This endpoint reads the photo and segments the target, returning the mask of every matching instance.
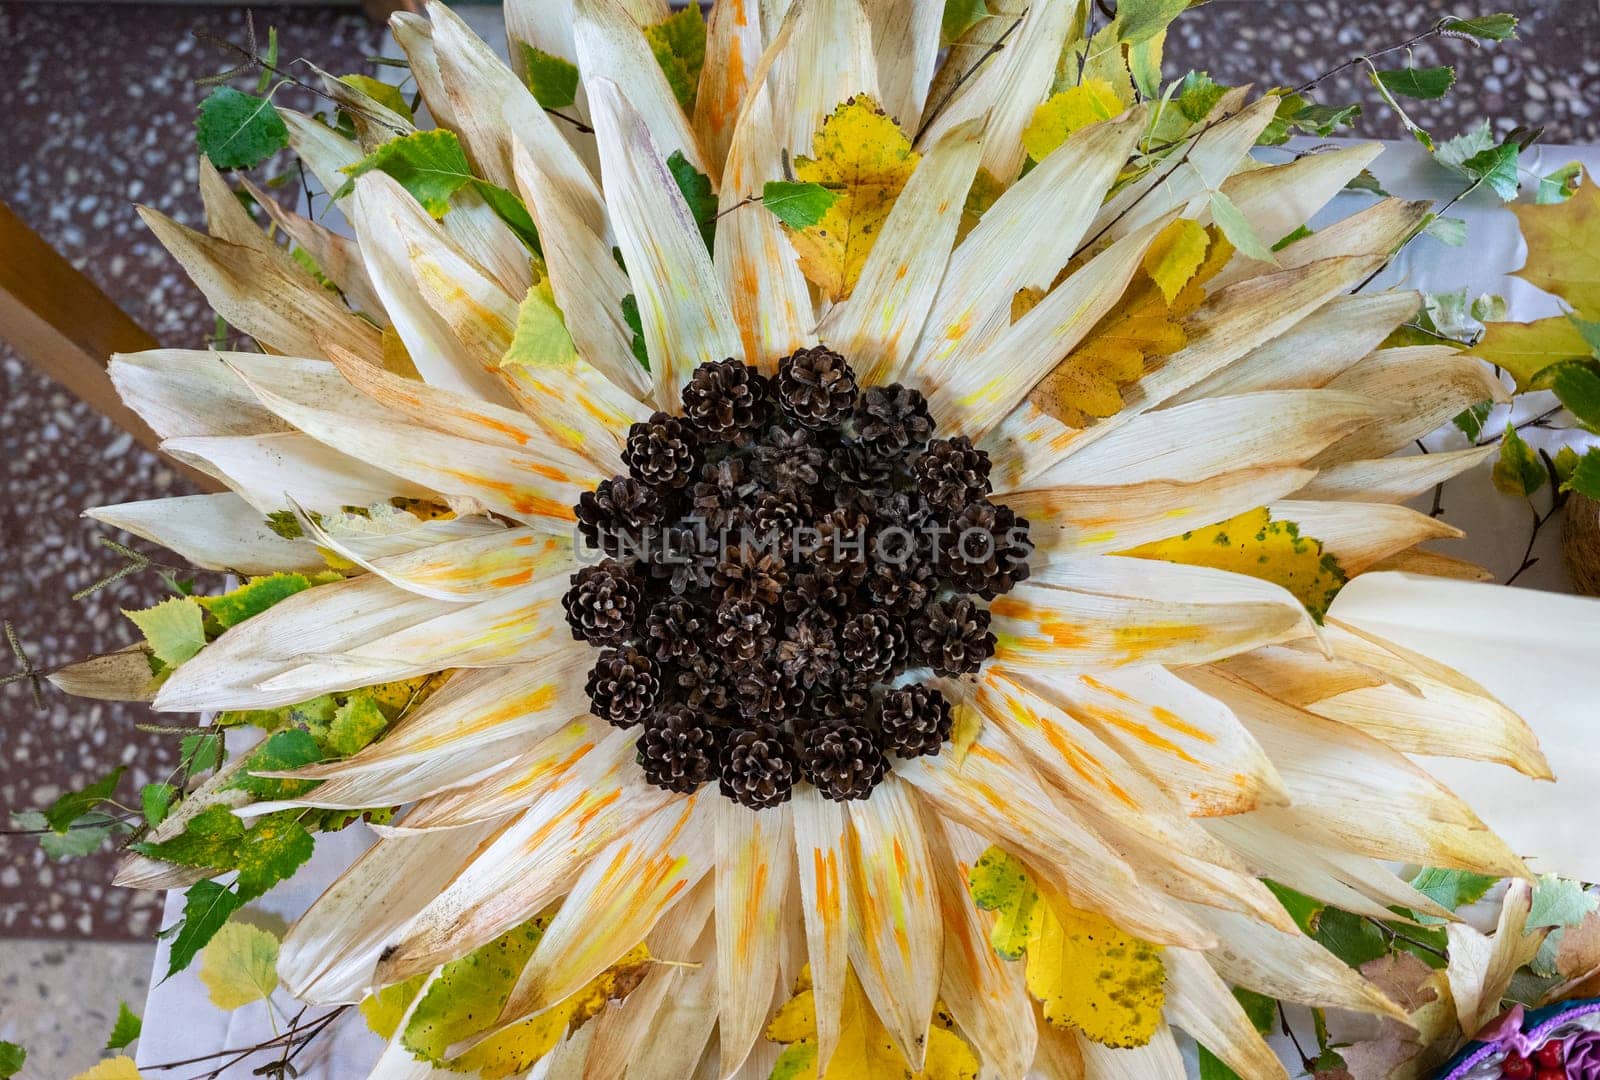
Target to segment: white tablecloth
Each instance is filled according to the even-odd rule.
[[[1436,613],[1397,603],[1402,597],[1363,597],[1359,608],[1396,640],[1447,662],[1462,662],[1493,691],[1533,720],[1556,763],[1584,756],[1600,770],[1593,743],[1577,740],[1591,705],[1550,694],[1551,680],[1564,671],[1575,677],[1591,674],[1598,658],[1591,646],[1541,654],[1538,663],[1497,650],[1497,626],[1463,627]],[[1486,193],[1479,193],[1451,211],[1469,223],[1469,247],[1455,250],[1424,236],[1404,252],[1373,287],[1402,286],[1433,292],[1468,288],[1470,296],[1486,292],[1505,295],[1514,318],[1526,320],[1557,312],[1555,301],[1505,274],[1522,264],[1525,253],[1513,215]],[[272,1035],[266,1005],[259,1003],[225,1015],[210,1004],[194,968],[164,983],[168,952],[164,943],[158,950],[137,1059],[143,1064],[181,1059],[227,1047],[250,1045]],[[1493,791],[1524,808],[1492,821],[1521,850],[1560,850],[1569,874],[1592,847],[1578,831],[1590,815],[1588,793],[1573,789],[1556,798],[1548,785],[1537,786],[1501,771],[1453,761],[1439,767],[1446,780],[1466,791]],[[1445,519],[1468,530],[1468,538],[1439,548],[1491,568],[1503,581],[1520,563],[1530,524],[1524,502],[1496,494],[1489,481],[1487,465],[1446,485]],[[295,879],[270,893],[252,907],[287,921],[298,915],[370,840],[359,825],[344,833],[319,838],[315,858]],[[346,1080],[367,1075],[381,1045],[353,1013],[297,1063],[306,1080]],[[1461,181],[1432,162],[1416,144],[1396,143],[1375,163],[1374,170],[1387,190],[1404,198],[1444,200],[1460,189]],[[1534,549],[1541,562],[1521,577],[1519,587],[1566,591],[1556,527],[1547,528]],[[1600,148],[1546,147],[1533,164],[1543,173],[1574,159],[1600,171]],[[1596,609],[1574,603],[1567,628],[1575,643],[1600,640]],[[1370,202],[1369,195],[1341,195],[1312,225],[1344,217]],[[1528,442],[1554,451],[1560,443],[1554,433],[1529,429]],[[1460,433],[1446,430],[1429,440],[1438,448],[1466,445]],[[222,1074],[242,1080],[267,1059],[255,1058]],[[181,915],[182,895],[172,894],[166,907],[168,925]],[[1517,417],[1536,415],[1549,405],[1538,401],[1522,406]],[[1506,619],[1523,618],[1515,597],[1507,597]],[[295,1004],[280,992],[279,1007],[292,1012]],[[1588,443],[1591,437],[1566,435],[1567,442]],[[1600,880],[1600,865],[1587,876]]]

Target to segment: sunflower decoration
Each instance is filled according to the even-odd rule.
[[[1522,861],[1408,754],[1466,757],[1550,775],[1526,724],[1464,676],[1341,621],[1329,604],[1350,577],[1391,568],[1458,578],[1474,568],[1416,545],[1454,530],[1399,503],[1482,460],[1487,451],[1388,456],[1499,388],[1486,365],[1448,348],[1381,346],[1419,298],[1362,287],[1423,223],[1427,206],[1388,199],[1314,234],[1301,226],[1377,154],[1365,145],[1263,167],[1249,156],[1283,102],[1201,84],[1140,104],[1153,33],[1086,40],[1087,7],[1064,0],[989,13],[941,48],[938,4],[800,0],[788,8],[723,0],[709,16],[604,0],[508,3],[509,66],[441,4],[393,23],[435,128],[355,80],[335,83],[344,129],[281,109],[293,147],[353,226],[353,240],[262,198],[275,230],[264,234],[215,170],[201,162],[209,235],[145,210],[147,223],[254,352],[154,352],[116,358],[112,376],[172,452],[231,491],[102,508],[90,514],[248,582],[234,593],[138,612],[157,708],[267,729],[269,736],[192,792],[136,848],[119,880],[142,888],[187,885],[238,865],[239,882],[194,896],[173,952],[192,952],[225,913],[305,862],[313,833],[368,815],[380,837],[289,931],[277,963],[285,987],[308,1004],[362,1003],[395,1076],[453,1071],[598,1077],[1177,1077],[1179,1027],[1245,1078],[1286,1076],[1232,990],[1399,1017],[1405,1010],[1303,933],[1279,899],[1287,888],[1360,915],[1449,914],[1389,871],[1388,861],[1522,875]]]

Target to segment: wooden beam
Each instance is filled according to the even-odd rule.
[[[151,450],[159,450],[160,438],[119,398],[105,369],[111,354],[155,349],[157,342],[84,275],[22,222],[4,203],[0,201],[0,341],[12,347],[37,370],[52,378]],[[223,490],[219,482],[183,464],[167,459],[170,465],[205,492]]]

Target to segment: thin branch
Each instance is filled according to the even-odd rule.
[[[340,1005],[323,1015],[303,1024],[293,1024],[282,1034],[245,1048],[232,1048],[180,1060],[140,1066],[144,1071],[165,1071],[227,1059],[211,1073],[201,1075],[217,1076],[231,1065],[251,1055],[287,1045],[302,1045],[313,1040],[349,1009],[350,1005]]]
[[[912,142],[918,141],[970,77],[992,57],[1003,48],[1007,40],[1018,28],[1028,13],[1028,9],[1024,8],[1006,30],[985,51],[973,64],[958,77],[941,99],[935,108],[925,115]]]
[[[1412,48],[1423,41],[1443,33],[1445,20],[1441,19],[1432,27],[1396,45],[1369,53],[1358,55],[1325,71],[1292,92],[1296,94],[1304,94],[1326,80],[1364,63],[1370,64],[1376,58]]]
[[[8,685],[15,682],[26,681],[30,684],[33,699],[36,710],[43,711],[45,707],[42,686],[42,678],[45,673],[40,671],[26,653],[12,622],[8,619],[3,622],[4,634],[16,660],[17,671],[0,679],[0,686]]]
[[[549,115],[564,121],[574,126],[576,130],[582,133],[594,133],[594,128],[576,117],[552,108],[547,108],[543,110]]]
[[[1541,515],[1530,501],[1530,511],[1532,515],[1532,526],[1520,565],[1510,576],[1505,583],[1508,586],[1513,585],[1523,573],[1537,565],[1540,559],[1531,554],[1542,528],[1555,516],[1559,508],[1559,503],[1553,505],[1549,511]]]

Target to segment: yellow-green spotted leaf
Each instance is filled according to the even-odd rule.
[[[1112,83],[1100,78],[1087,78],[1082,83],[1055,94],[1036,108],[1022,135],[1024,148],[1031,159],[1041,161],[1064,142],[1075,131],[1120,115],[1126,109]]]
[[[550,282],[546,277],[531,286],[520,306],[512,343],[500,362],[502,366],[520,365],[530,367],[570,367],[579,357],[555,300]]]
[[[348,701],[336,711],[327,732],[326,743],[328,749],[338,755],[347,757],[355,754],[368,745],[384,731],[389,721],[372,696],[358,692],[351,695]]]
[[[1531,496],[1543,486],[1548,477],[1546,469],[1529,445],[1521,437],[1512,424],[1508,423],[1491,476],[1494,486],[1504,494],[1521,497]]]
[[[357,74],[340,76],[339,81],[359,91],[409,122],[414,119],[412,110],[399,87],[368,76]]]
[[[980,909],[995,912],[997,917],[990,934],[991,944],[1000,956],[1008,960],[1018,960],[1023,954],[1032,931],[1034,910],[1039,900],[1039,893],[1032,883],[1022,862],[998,847],[990,847],[980,858],[968,874],[968,888],[974,902]]]
[[[358,1006],[370,1030],[385,1040],[391,1039],[428,976],[424,973],[412,977],[404,982],[392,985],[366,997]]]
[[[305,575],[297,573],[275,573],[270,575],[251,579],[245,585],[221,595],[197,598],[199,604],[226,630],[267,609],[295,594],[310,587],[312,583]]]
[[[1268,509],[1261,507],[1215,525],[1187,532],[1171,539],[1149,543],[1122,553],[1133,557],[1154,559],[1233,572],[1276,583],[1297,597],[1319,623],[1348,577],[1334,556],[1325,552],[1320,541],[1301,535],[1294,522],[1271,520]]]
[[[1165,999],[1165,971],[1160,947],[1125,934],[1104,916],[1072,907],[1058,896],[1050,896],[1037,906],[1027,947],[1026,983],[1031,994],[1040,1002],[1046,1019],[1057,1027],[1070,1027],[1099,1044],[1122,1049],[1146,1045],[1160,1026]]]
[[[269,998],[278,984],[276,965],[280,940],[268,931],[246,923],[229,922],[220,929],[201,952],[200,978],[212,1003],[224,1011],[232,1011],[251,1003]]]
[[[139,628],[150,648],[151,654],[167,668],[174,668],[196,655],[205,644],[202,608],[192,597],[175,597],[148,609],[122,612]]]
[[[685,111],[693,110],[700,74],[705,60],[706,26],[698,4],[689,4],[661,22],[644,28],[646,38],[675,96]]]

